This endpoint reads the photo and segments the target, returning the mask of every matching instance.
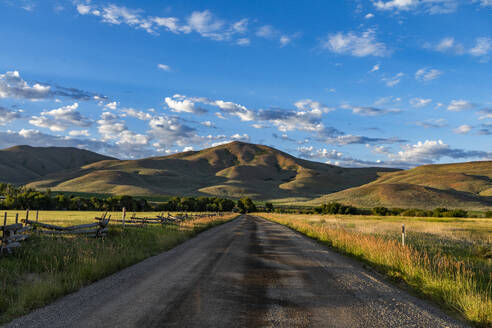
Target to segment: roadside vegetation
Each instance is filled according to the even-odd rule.
[[[120,225],[111,225],[107,238],[101,239],[82,237],[52,237],[33,234],[13,255],[0,258],[0,324],[5,323],[36,308],[43,306],[66,294],[77,290],[84,286],[138,262],[172,248],[201,232],[209,228],[232,220],[237,214],[227,214],[223,216],[215,216],[186,220],[176,224],[172,224],[137,227],[126,226],[124,230]],[[102,212],[66,212],[44,211],[39,213],[39,221],[42,222],[66,226],[78,224],[93,223],[95,216],[100,216]],[[19,219],[24,218],[25,212],[15,211],[8,211],[8,222],[12,224],[16,213],[20,214]],[[137,213],[141,216],[155,217],[156,213]],[[119,219],[121,212],[107,214]]]
[[[393,279],[404,282],[420,295],[439,303],[445,308],[458,314],[474,325],[480,327],[492,327],[492,219],[479,218],[469,219],[435,217],[366,216],[354,215],[302,215],[267,213],[260,213],[262,217],[289,227],[333,247],[341,252],[355,257],[373,266]],[[406,246],[401,246],[401,229],[403,223],[406,228]]]

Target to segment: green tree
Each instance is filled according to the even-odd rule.
[[[257,211],[256,205],[253,202],[250,198],[243,198],[238,201],[238,207],[240,210],[240,212],[244,214],[245,213],[253,212]]]
[[[374,207],[372,210],[372,214],[377,215],[385,216],[391,214],[388,208],[384,207]]]

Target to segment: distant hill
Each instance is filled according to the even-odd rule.
[[[49,173],[28,185],[37,188],[50,188],[56,191],[71,191],[136,195],[166,194],[171,195],[210,195],[235,198],[248,196],[259,199],[298,198],[313,198],[370,182],[377,178],[379,172],[394,172],[396,169],[376,168],[346,168],[300,159],[270,147],[240,142],[234,142],[227,144],[199,151],[186,152],[163,157],[155,157],[137,160],[116,160],[106,159],[84,165]]]
[[[63,171],[69,169],[76,169],[88,164],[112,158],[82,149],[63,147],[42,147],[17,146],[0,150],[0,182],[7,182],[17,184],[25,184],[45,176],[48,174]]]
[[[427,165],[408,170],[381,174],[381,177],[374,181],[365,185],[326,195],[310,202],[312,204],[319,204],[332,201],[340,202],[356,206],[365,207],[384,206],[388,207],[425,208],[445,207],[454,208],[470,208],[483,209],[492,207],[492,161],[480,161],[463,163],[438,165]]]
[[[437,165],[427,165],[408,170],[380,168],[344,168],[332,165],[300,159],[271,147],[240,142],[234,142],[203,150],[179,153],[174,155],[133,160],[120,160],[79,149],[53,147],[41,148],[21,146],[0,150],[0,181],[57,191],[137,195],[185,195],[189,196],[250,197],[261,200],[281,199],[290,202],[306,202],[312,205],[335,201],[360,207],[370,207],[374,206],[428,208],[440,207],[477,209],[492,208],[492,161]]]

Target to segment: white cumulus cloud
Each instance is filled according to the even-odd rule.
[[[416,98],[414,98],[410,100],[410,104],[414,107],[419,108],[424,107],[428,105],[432,102],[432,99]]]
[[[432,163],[444,157],[448,157],[453,159],[476,158],[486,159],[492,157],[492,153],[489,152],[457,149],[452,148],[441,140],[427,140],[423,142],[419,141],[417,144],[411,145],[406,145],[402,146],[402,150],[395,154],[391,154],[390,158],[395,161],[399,161],[407,163],[424,164]]]
[[[462,125],[454,129],[453,132],[457,134],[466,134],[472,130],[472,127],[469,125],[465,125],[467,124],[463,125]]]
[[[21,118],[21,112],[19,111],[11,110],[0,106],[0,126],[3,126],[17,119]]]
[[[320,45],[322,49],[325,49],[338,54],[348,54],[356,57],[377,56],[387,56],[390,52],[384,43],[376,40],[376,34],[374,29],[370,29],[360,34],[357,34],[353,32],[344,33],[340,32],[328,35],[328,37],[322,40]]]
[[[488,55],[492,50],[492,39],[487,37],[476,38],[476,43],[474,47],[469,50],[471,51],[469,51],[471,55],[479,57]]]
[[[449,105],[448,104],[447,110],[452,111],[460,111],[472,109],[476,107],[477,106],[468,101],[464,100],[452,100]]]
[[[205,111],[204,110],[196,106],[194,100],[181,95],[175,95],[171,98],[172,97],[167,97],[165,98],[165,102],[170,109],[174,112],[181,113],[202,113]]]
[[[378,10],[387,11],[393,11],[397,12],[406,11],[421,11],[430,14],[447,14],[455,12],[459,5],[458,0],[386,0],[388,1],[376,0],[378,1],[373,0],[373,4]]]
[[[157,67],[162,70],[165,71],[170,71],[171,69],[172,68],[168,65],[164,64],[158,64]]]
[[[51,87],[37,83],[30,85],[20,77],[19,71],[9,71],[4,74],[0,74],[0,98],[15,98],[26,99],[34,101],[38,100],[45,99],[51,95]]]
[[[86,127],[91,125],[92,121],[82,115],[78,110],[79,104],[75,102],[74,104],[65,106],[55,109],[41,112],[40,116],[33,116],[29,121],[29,123],[35,126],[40,127],[47,128],[55,132],[61,132],[72,126],[77,126]]]
[[[427,68],[424,68],[417,70],[415,74],[415,78],[416,80],[426,82],[434,80],[440,77],[443,73],[443,72],[437,69]]]

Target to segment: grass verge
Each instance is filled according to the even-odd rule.
[[[110,226],[109,235],[104,239],[84,238],[86,237],[65,238],[34,235],[12,256],[0,258],[0,324],[8,322],[15,318],[47,304],[66,294],[77,290],[84,286],[147,258],[168,250],[207,229],[232,220],[237,215],[229,215],[222,217],[209,217],[185,221],[177,225],[134,227],[126,227],[124,231],[119,225]],[[74,212],[68,212],[75,216]]]
[[[458,313],[472,324],[478,327],[492,327],[492,273],[490,269],[490,258],[485,262],[470,258],[462,252],[455,255],[449,249],[445,252],[436,251],[437,246],[441,241],[438,235],[427,240],[419,239],[415,244],[404,247],[390,234],[357,231],[356,226],[365,222],[353,220],[345,228],[343,223],[332,224],[322,217],[318,221],[311,216],[267,214],[262,213],[261,216],[274,222],[280,223],[333,247],[343,253],[356,257],[371,265],[396,280],[403,281],[419,294],[440,304],[446,308]],[[365,220],[370,226],[376,226],[384,220],[376,219],[371,221]],[[461,240],[457,240],[457,244],[461,244]],[[426,233],[427,237],[434,235]],[[449,224],[449,221],[441,223]],[[434,226],[440,223],[434,222]],[[428,246],[434,243],[434,247]]]

